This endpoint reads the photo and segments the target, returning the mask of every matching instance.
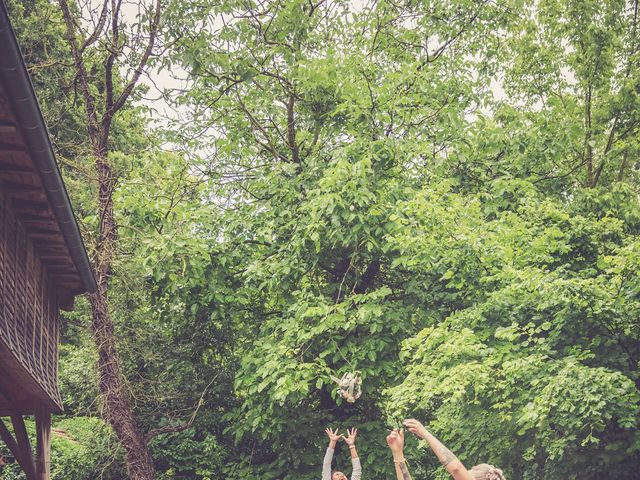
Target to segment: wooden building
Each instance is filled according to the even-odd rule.
[[[58,348],[58,310],[72,308],[75,295],[96,289],[89,262],[54,155],[50,141],[30,79],[9,21],[5,4],[0,0],[0,418],[0,437],[30,480],[49,480],[49,441],[52,413],[62,411],[57,372]],[[37,440],[34,453],[26,432],[24,415],[35,415]]]

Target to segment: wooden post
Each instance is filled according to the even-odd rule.
[[[37,435],[36,456],[36,468],[37,480],[50,480],[50,446],[51,424],[51,412],[43,405],[41,405],[36,414],[36,431]]]
[[[37,480],[35,467],[29,439],[23,417],[19,414],[13,414],[11,417],[12,423],[14,430],[18,448],[22,460],[21,465],[24,470],[28,480]]]
[[[20,452],[17,444],[11,433],[1,418],[0,421],[0,437],[4,442],[8,448],[11,453],[19,464],[22,464],[20,456]]]

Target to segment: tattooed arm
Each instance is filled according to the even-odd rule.
[[[406,461],[403,459],[399,462],[394,461],[397,479],[400,480],[412,480],[412,478],[410,474],[406,465]]]
[[[460,460],[435,437],[430,433],[426,429],[419,421],[412,419],[405,421],[404,424],[410,431],[426,441],[441,463],[455,480],[473,480],[473,478],[469,473]]]
[[[397,480],[411,480],[411,477],[407,467],[403,452],[404,440],[404,432],[401,430],[393,430],[387,437],[387,442],[392,452]]]

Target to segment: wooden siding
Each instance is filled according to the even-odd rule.
[[[72,306],[73,296],[83,289],[80,279],[60,229],[38,170],[33,162],[23,137],[22,127],[17,122],[5,92],[0,85],[0,415],[34,413],[43,402],[52,411],[60,411],[62,406],[58,388],[57,358],[59,308]]]
[[[56,406],[61,407],[57,378],[58,308],[55,292],[49,280],[46,268],[42,263],[33,244],[22,225],[17,218],[5,193],[0,191],[0,343],[16,361],[40,387],[35,391],[24,391],[31,396],[41,399],[43,391]],[[7,372],[12,376],[21,377],[22,371]],[[27,382],[23,389],[32,390]]]

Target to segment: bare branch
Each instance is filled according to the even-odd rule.
[[[94,31],[89,37],[83,44],[80,49],[81,53],[98,40],[103,30],[104,26],[106,22],[108,10],[108,0],[104,0],[98,22]]]
[[[122,0],[112,0],[111,25],[112,36],[111,40],[111,44],[108,48],[109,53],[106,60],[105,65],[105,118],[103,118],[103,125],[106,118],[114,114],[107,113],[111,111],[113,104],[113,68],[116,60],[119,54],[119,16]]]
[[[149,39],[144,52],[136,68],[132,77],[121,94],[111,107],[109,113],[113,114],[122,108],[136,85],[142,73],[148,62],[154,47],[158,32],[161,15],[161,0],[156,0],[155,11],[151,20],[150,19],[149,35]]]
[[[98,122],[95,99],[93,96],[89,87],[89,79],[85,64],[83,59],[81,50],[79,49],[76,34],[76,27],[68,5],[67,0],[58,0],[63,16],[65,23],[67,40],[70,46],[76,70],[76,77],[80,85],[83,96],[85,101],[89,134],[93,143],[97,142],[99,135],[99,131]]]
[[[179,425],[167,426],[150,430],[145,437],[145,441],[148,443],[152,438],[163,434],[180,432],[190,428],[193,424],[196,418],[200,408],[204,405],[204,397],[207,391],[220,374],[214,375],[214,377],[204,389],[194,410],[188,421]]]

